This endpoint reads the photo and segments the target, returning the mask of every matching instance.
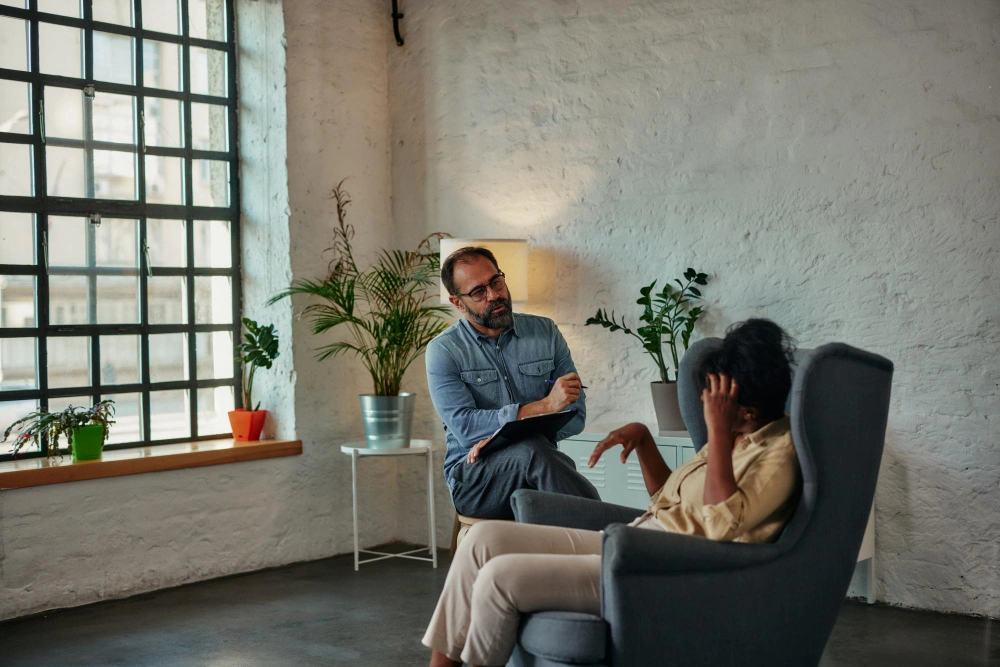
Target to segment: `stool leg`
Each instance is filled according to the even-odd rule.
[[[434,492],[433,455],[430,446],[426,454],[427,462],[428,486],[428,506],[429,538],[430,550],[433,564],[433,568],[437,568],[436,532]]]
[[[354,568],[357,572],[359,568],[359,551],[358,528],[358,505],[357,482],[357,452],[355,449],[352,453],[352,496],[353,518],[354,557]]]

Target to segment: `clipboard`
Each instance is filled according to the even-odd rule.
[[[482,452],[491,452],[535,434],[541,434],[554,443],[558,432],[563,428],[576,416],[577,412],[573,407],[562,411],[532,416],[506,423],[496,432],[482,448]]]

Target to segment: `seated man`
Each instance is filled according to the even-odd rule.
[[[556,441],[581,432],[586,418],[585,398],[568,346],[554,323],[547,318],[514,313],[505,280],[492,253],[487,248],[467,247],[452,253],[443,263],[441,275],[452,304],[465,316],[430,343],[425,356],[431,398],[445,425],[447,447],[444,472],[457,512],[468,516],[492,519],[513,519],[510,498],[514,491],[525,488],[600,499],[595,487],[577,471],[571,458],[541,435],[480,455],[484,441],[506,423],[524,417],[575,408],[577,414],[556,437]]]

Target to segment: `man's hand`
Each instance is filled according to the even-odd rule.
[[[558,412],[564,410],[570,405],[574,403],[580,398],[582,387],[581,378],[575,373],[570,373],[557,379],[546,399],[551,412]]]
[[[737,382],[724,374],[708,374],[709,386],[703,390],[701,398],[703,405],[703,414],[709,432],[722,433],[731,433],[738,414],[739,406],[737,402],[738,390]]]
[[[630,423],[612,432],[597,444],[588,461],[588,467],[592,467],[597,463],[604,452],[618,445],[622,445],[623,449],[620,456],[623,465],[631,452],[642,446],[652,442],[652,437],[647,427],[640,423]]]
[[[478,459],[480,452],[485,445],[492,438],[485,438],[472,447],[469,452],[467,456],[467,463],[472,464]]]

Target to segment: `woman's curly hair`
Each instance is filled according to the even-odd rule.
[[[699,392],[709,386],[708,374],[724,374],[738,383],[737,401],[741,406],[757,408],[760,420],[767,423],[783,416],[788,395],[791,388],[795,341],[778,325],[768,319],[750,319],[730,326],[720,348],[709,353],[703,358],[697,370]]]

